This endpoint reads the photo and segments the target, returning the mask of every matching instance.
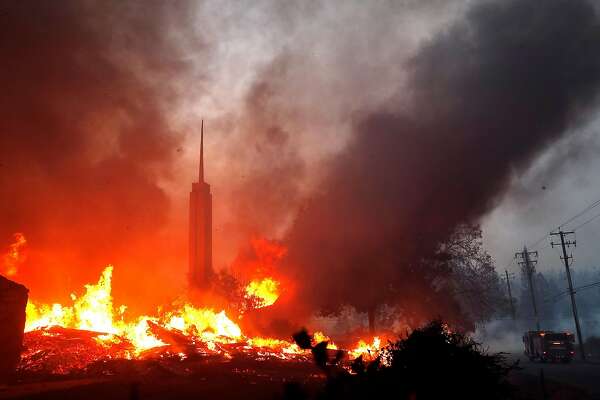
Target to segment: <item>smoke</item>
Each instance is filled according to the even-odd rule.
[[[483,348],[491,352],[502,352],[511,353],[519,355],[523,353],[523,345],[522,338],[523,332],[532,329],[527,323],[517,322],[510,320],[495,320],[478,327],[473,336],[476,341],[482,344]]]
[[[304,282],[303,299],[318,308],[335,309],[341,304],[351,304],[362,310],[384,300],[389,287],[396,295],[396,301],[427,318],[454,313],[451,300],[442,297],[431,283],[436,274],[416,262],[431,256],[438,243],[443,242],[459,224],[476,222],[496,205],[506,189],[512,174],[524,170],[535,156],[583,120],[595,102],[600,82],[599,27],[596,12],[586,1],[553,0],[542,7],[528,0],[477,3],[459,20],[423,44],[409,63],[396,66],[406,70],[406,80],[386,104],[355,119],[349,144],[339,156],[332,160],[318,193],[298,216],[289,235],[291,273]]]
[[[173,21],[179,22],[178,29],[189,26],[189,5],[179,1],[177,10],[162,2],[78,1],[45,2],[29,1],[7,1],[0,4],[0,50],[4,58],[0,74],[0,118],[2,130],[0,144],[0,242],[7,243],[14,232],[24,231],[31,249],[29,261],[20,278],[30,285],[37,298],[56,293],[67,294],[83,282],[94,281],[105,264],[115,263],[129,284],[132,277],[151,286],[147,290],[158,290],[164,284],[151,283],[146,278],[170,257],[167,252],[185,251],[184,230],[182,237],[183,246],[173,246],[164,232],[170,200],[159,182],[169,179],[181,138],[175,134],[169,117],[189,66],[176,43],[181,43],[181,32],[175,29]],[[191,31],[185,35],[188,42],[197,40]]]
[[[305,162],[299,151],[301,145],[294,134],[294,126],[288,122],[294,117],[288,99],[282,95],[281,87],[285,85],[288,76],[290,59],[282,55],[261,69],[246,92],[238,113],[235,117],[226,116],[221,123],[225,125],[230,118],[235,120],[229,126],[237,130],[235,137],[228,140],[225,147],[226,166],[221,170],[228,176],[213,178],[218,187],[219,201],[215,202],[219,223],[216,242],[216,253],[220,255],[218,264],[226,264],[231,261],[231,255],[235,254],[249,244],[249,238],[270,237],[280,237],[293,216],[294,212],[303,193],[306,179]],[[230,257],[222,257],[225,252]],[[219,186],[224,180],[226,185]]]
[[[404,70],[391,65],[389,60],[405,59],[419,41],[455,15],[459,1],[412,1],[371,3],[367,5],[362,1],[298,3],[283,4],[276,1],[264,0],[240,7],[223,7],[222,1],[206,2],[201,11],[203,35],[215,39],[215,83],[209,100],[201,98],[205,115],[207,179],[213,188],[215,221],[215,266],[221,267],[230,263],[242,245],[248,244],[248,236],[256,235],[282,239],[304,200],[315,190],[328,166],[326,161],[337,154],[347,141],[353,117],[358,110],[364,110],[380,103],[393,92],[389,82],[400,82]]]

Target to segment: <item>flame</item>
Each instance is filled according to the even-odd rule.
[[[125,322],[122,317],[127,307],[121,306],[115,314],[111,290],[111,284],[113,267],[109,265],[103,271],[97,283],[85,285],[85,292],[80,298],[72,293],[73,306],[65,306],[57,303],[50,305],[42,304],[38,305],[30,301],[26,309],[26,332],[54,326],[99,332],[104,333],[95,339],[97,342],[108,343],[125,338],[134,346],[136,355],[148,349],[166,345],[167,344],[150,332],[148,323],[152,322],[168,330],[176,330],[201,341],[214,348],[215,343],[230,343],[244,340],[240,327],[229,318],[224,311],[216,312],[212,309],[198,308],[186,303],[172,311],[153,316],[141,316],[131,322]],[[121,319],[115,319],[115,315],[120,315]]]
[[[337,350],[338,348],[330,338],[322,332],[318,331],[313,333],[313,345],[315,345],[321,342],[327,342],[327,347],[328,349]]]
[[[304,354],[304,350],[301,349],[297,344],[287,341],[278,339],[257,337],[255,338],[247,339],[247,347],[261,350],[265,353],[273,354],[275,355],[279,354],[284,355],[293,355]]]
[[[23,251],[25,246],[27,243],[25,236],[21,233],[15,233],[14,238],[15,242],[10,245],[8,252],[4,255],[4,259],[3,261],[4,267],[2,272],[7,276],[12,276],[16,275],[18,271],[18,267],[24,262],[25,258]]]
[[[213,341],[228,342],[234,339],[239,340],[242,336],[241,330],[238,325],[231,321],[227,316],[224,311],[217,313],[210,309],[196,308],[189,304],[185,304],[182,308],[174,313],[168,314],[169,318],[165,326],[168,328],[176,329],[188,334],[198,334],[201,339],[206,342]]]
[[[279,297],[279,282],[269,277],[259,280],[253,280],[245,287],[245,296],[248,300],[253,298],[257,299],[255,306],[255,308],[260,308],[269,306],[274,304]]]
[[[30,301],[27,305],[26,310],[26,321],[25,332],[30,331],[44,327],[58,326],[67,327],[75,327],[75,321],[73,308],[68,307],[64,307],[60,304],[47,305],[43,304],[38,306]]]
[[[137,358],[144,357],[146,351],[161,347],[183,359],[189,354],[187,350],[219,353],[226,357],[232,357],[229,351],[251,351],[255,356],[288,359],[295,357],[306,357],[310,355],[292,342],[278,339],[258,337],[252,338],[246,337],[238,325],[223,311],[218,311],[208,308],[200,308],[188,303],[182,303],[174,306],[168,311],[161,310],[154,316],[141,315],[131,320],[125,320],[126,306],[114,307],[111,288],[113,267],[109,265],[103,270],[97,283],[85,285],[85,291],[81,296],[71,295],[73,305],[51,304],[37,304],[31,301],[27,304],[26,312],[27,318],[25,332],[38,331],[43,336],[53,337],[61,334],[60,329],[65,328],[77,329],[87,333],[94,343],[113,357]],[[248,286],[250,295],[263,301],[264,306],[272,304],[277,300],[279,283],[271,278],[266,278]],[[380,349],[380,340],[376,337],[370,345],[361,340],[358,345],[349,355],[354,358],[364,354],[373,355]],[[338,348],[324,332],[315,332],[313,336],[313,344],[325,341],[329,350]],[[35,360],[35,351],[32,356]]]
[[[55,326],[100,332],[107,335],[98,336],[98,342],[114,341],[115,335],[128,339],[136,348],[136,353],[166,344],[147,332],[148,328],[147,321],[158,321],[158,319],[145,316],[140,317],[132,323],[126,323],[121,320],[115,321],[115,316],[112,299],[112,289],[111,284],[113,267],[109,265],[103,271],[96,285],[85,285],[85,293],[79,298],[74,294],[70,295],[74,302],[73,306],[64,306],[57,303],[50,305],[43,304],[37,305],[30,301],[26,308],[26,322],[25,331],[27,332],[38,329]],[[118,308],[121,316],[125,311],[126,307],[122,306]]]
[[[363,358],[369,358],[367,359],[375,358],[381,348],[381,339],[377,336],[373,338],[371,345],[361,339],[357,345],[353,350],[348,353],[353,358],[358,358],[359,356],[363,356]]]
[[[119,333],[113,324],[113,311],[111,291],[111,282],[113,267],[109,265],[104,269],[98,282],[96,285],[85,285],[86,291],[85,295],[78,299],[72,294],[73,301],[75,299],[74,307],[74,311],[77,318],[77,328],[82,329],[110,333]]]
[[[113,309],[111,291],[111,282],[113,267],[109,265],[103,271],[97,284],[93,285],[85,285],[86,293],[79,298],[74,294],[70,295],[74,302],[73,307],[67,307],[57,303],[50,305],[37,305],[32,302],[28,302],[26,310],[26,332],[42,327],[57,326],[115,334],[120,332],[113,323]]]
[[[135,346],[135,354],[137,355],[146,350],[166,345],[163,341],[151,334],[149,331],[148,321],[154,322],[158,322],[157,318],[145,316],[140,316],[135,323],[130,324],[120,323],[120,334],[129,340]]]

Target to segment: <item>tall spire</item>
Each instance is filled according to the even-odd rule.
[[[203,154],[203,120],[202,118],[201,125],[201,138],[200,151],[199,172],[199,183],[204,182],[204,175]]]

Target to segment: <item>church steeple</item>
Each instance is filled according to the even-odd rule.
[[[189,233],[189,276],[191,286],[195,288],[207,288],[211,284],[212,270],[212,198],[210,186],[204,179],[203,140],[203,119],[201,125],[201,134],[200,153],[198,182],[192,183],[192,190],[190,194]]]
[[[203,120],[202,118],[201,125],[201,138],[200,151],[199,172],[199,181],[200,183],[204,182],[204,173],[203,152]]]

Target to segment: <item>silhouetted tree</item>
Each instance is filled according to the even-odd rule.
[[[486,354],[477,343],[463,334],[449,331],[445,325],[439,321],[434,321],[419,329],[414,330],[407,338],[390,344],[373,361],[367,362],[360,357],[353,362],[349,372],[341,366],[339,360],[332,360],[323,345],[311,346],[316,363],[328,375],[326,386],[317,397],[321,399],[354,399],[377,398],[415,399],[506,399],[512,396],[512,386],[507,380],[507,375],[516,366],[507,364],[502,354]],[[306,332],[295,336],[301,346],[307,345]]]

